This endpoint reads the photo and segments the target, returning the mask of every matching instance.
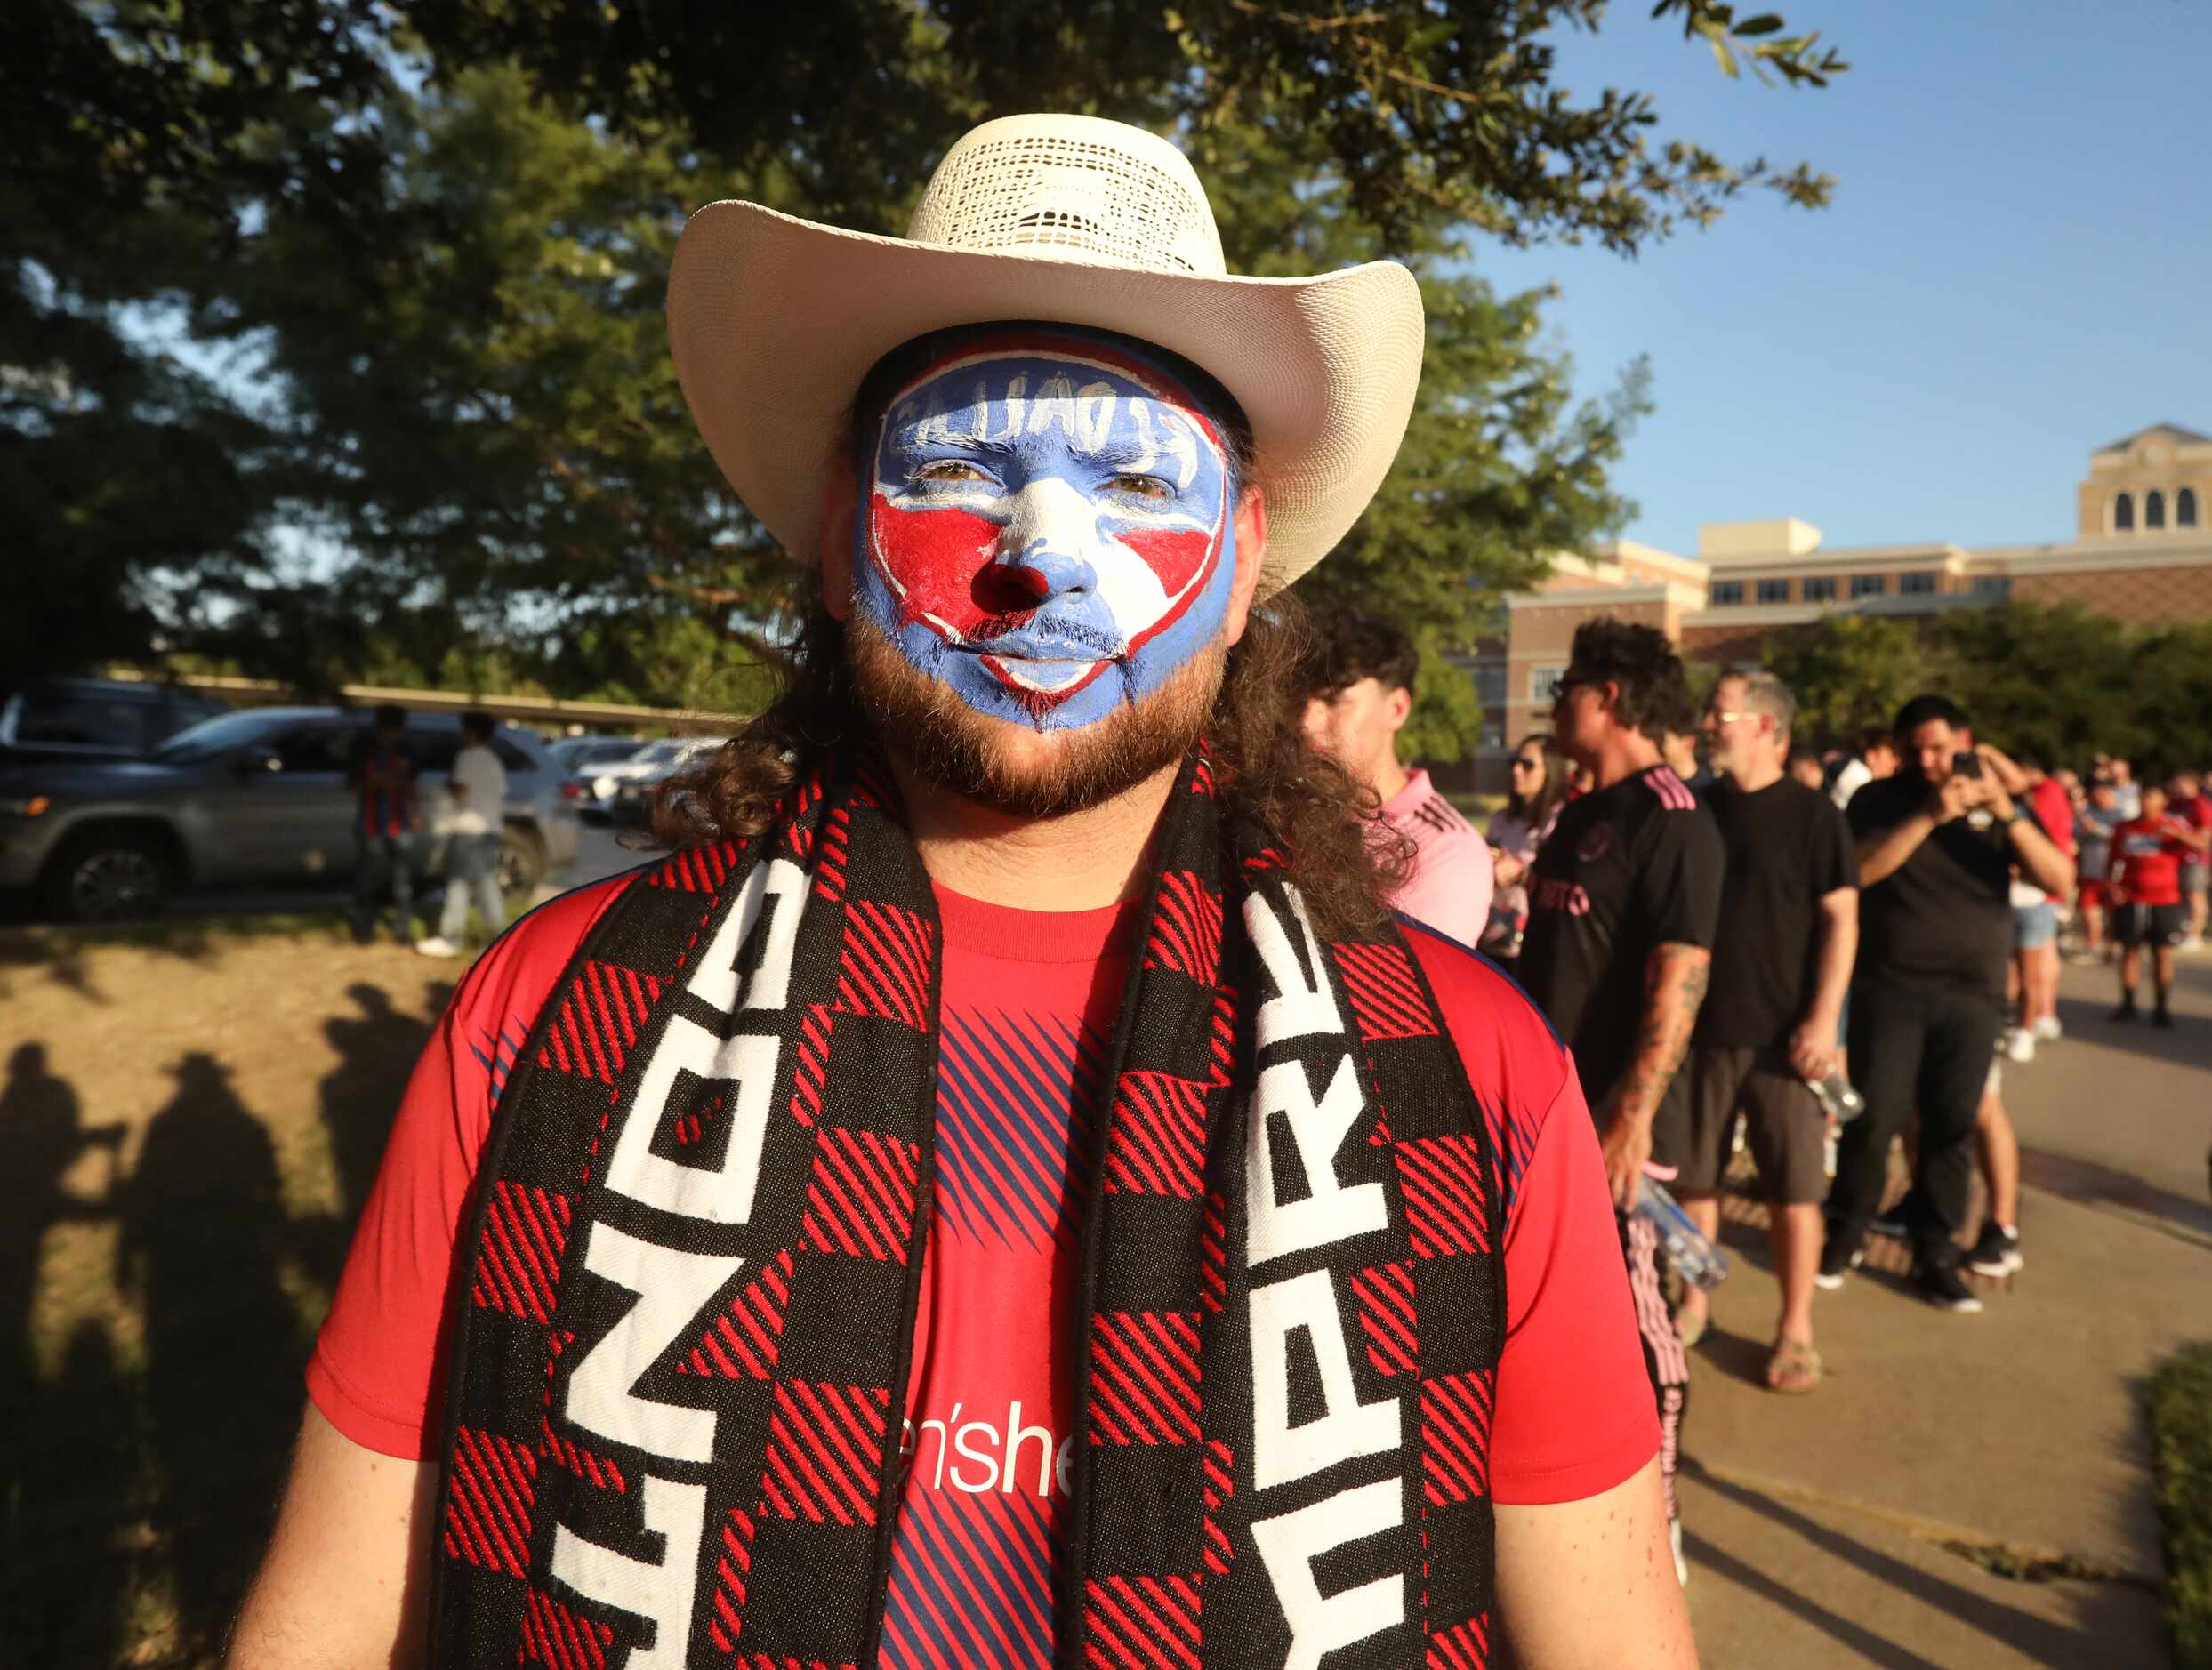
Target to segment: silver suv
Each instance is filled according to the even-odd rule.
[[[264,708],[227,713],[175,735],[143,759],[89,764],[36,764],[0,771],[0,889],[35,888],[46,912],[71,919],[113,919],[153,914],[179,889],[307,883],[342,887],[352,874],[358,803],[345,776],[349,755],[371,726],[370,714],[339,709]],[[578,843],[577,784],[533,732],[503,726],[492,741],[509,775],[499,871],[504,889],[527,894],[550,871],[572,863]],[[459,747],[457,717],[418,714],[410,716],[404,738],[425,787],[425,808]]]

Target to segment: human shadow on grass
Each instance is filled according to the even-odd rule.
[[[13,1487],[0,1583],[0,1639],[11,1651],[7,1661],[52,1670],[102,1670],[125,1661],[125,1610],[133,1585],[133,1530],[146,1505],[130,1388],[119,1371],[111,1338],[104,1325],[85,1318],[69,1334],[56,1377],[32,1389],[12,1422],[36,1436],[22,1448],[8,1475]]]
[[[1867,1574],[1899,1594],[1909,1595],[2042,1665],[2087,1669],[2112,1663],[2111,1645],[2122,1632],[2102,1627],[2102,1615],[2108,1605],[2130,1603],[2111,1586],[2086,1584],[2083,1627],[2069,1627],[2007,1605],[1884,1554],[1756,1489],[1717,1476],[1693,1458],[1685,1458],[1682,1469],[1706,1488],[1798,1536],[1830,1558]],[[1930,1661],[1785,1588],[1693,1536],[1685,1538],[1694,1565],[1706,1567],[1810,1621],[1872,1664],[1904,1670],[1941,1670]]]
[[[111,1216],[122,1126],[84,1127],[76,1089],[50,1071],[44,1046],[32,1041],[12,1051],[0,1098],[0,1642],[9,1645],[11,1663],[104,1666],[118,1661],[122,1533],[129,1520],[133,1414],[105,1328],[87,1319],[72,1332],[51,1381],[38,1375],[31,1325],[48,1232],[66,1223],[96,1223]],[[66,1179],[83,1156],[99,1147],[108,1151],[107,1172],[97,1194],[70,1187]]]
[[[150,1121],[134,1172],[121,1191],[123,1232],[118,1249],[118,1284],[141,1298],[146,1322],[146,1403],[162,1487],[149,1517],[172,1564],[180,1632],[189,1651],[218,1646],[264,1543],[301,1404],[305,1331],[278,1277],[289,1234],[274,1145],[263,1123],[239,1101],[226,1068],[212,1056],[193,1052],[174,1067],[175,1096]]]
[[[61,1223],[96,1220],[112,1215],[108,1202],[86,1198],[65,1186],[65,1176],[90,1149],[105,1147],[109,1156],[108,1193],[113,1195],[117,1157],[125,1134],[121,1124],[84,1128],[78,1095],[68,1081],[51,1072],[44,1043],[20,1044],[10,1056],[6,1081],[0,1088],[0,1149],[8,1158],[0,1169],[0,1409],[22,1406],[16,1401],[28,1395],[31,1376],[30,1325],[43,1248],[48,1231]],[[26,1435],[0,1421],[0,1447],[18,1442]]]
[[[325,1036],[340,1060],[319,1085],[319,1105],[339,1182],[343,1234],[349,1238],[374,1180],[392,1123],[415,1064],[450,995],[451,987],[433,982],[426,991],[428,1020],[398,1011],[385,991],[363,981],[346,988],[357,1012],[332,1016],[324,1024]]]

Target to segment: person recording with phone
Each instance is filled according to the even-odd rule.
[[[1960,1313],[1982,1308],[1959,1273],[1958,1234],[1968,1212],[1976,1114],[1991,1056],[2002,1029],[2012,933],[2010,891],[2014,866],[2030,884],[2063,897],[2073,886],[2075,866],[2006,786],[2023,780],[2010,760],[1991,745],[1972,743],[1966,714],[1943,695],[1918,695],[1899,711],[1894,728],[1903,763],[1896,775],[1862,787],[1846,810],[1860,860],[1861,938],[1851,1000],[1847,1044],[1853,1075],[1867,1112],[1843,1129],[1817,1285],[1833,1290],[1859,1261],[1865,1232],[1881,1204],[1889,1145],[1918,1106],[1921,1131],[1904,1217],[1914,1251],[1913,1286],[1934,1305]]]

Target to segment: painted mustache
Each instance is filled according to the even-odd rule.
[[[961,636],[955,646],[969,652],[1007,659],[1059,661],[1102,661],[1120,658],[1126,651],[1122,638],[1080,620],[1043,618],[1044,610],[1026,610],[986,618]]]

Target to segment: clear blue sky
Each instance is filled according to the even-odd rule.
[[[1699,523],[1797,515],[1819,526],[1830,547],[1946,539],[1967,546],[2071,539],[2074,491],[2091,450],[2159,420],[2212,430],[2212,3],[2180,0],[1770,0],[1795,31],[1818,28],[1854,67],[1822,91],[1724,78],[1702,42],[1688,43],[1637,0],[1619,0],[1598,35],[1562,37],[1559,78],[1580,95],[1606,84],[1651,90],[1666,135],[1697,141],[1728,160],[1808,161],[1838,181],[1832,207],[1807,213],[1767,192],[1742,199],[1708,230],[1687,229],[1631,261],[1595,248],[1477,246],[1475,268],[1502,291],[1556,281],[1564,293],[1547,309],[1550,341],[1573,355],[1578,389],[1601,391],[1637,352],[1651,356],[1656,409],[1633,435],[1616,482],[1641,507],[1628,535],[1675,551],[1693,552]]]

